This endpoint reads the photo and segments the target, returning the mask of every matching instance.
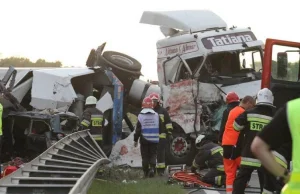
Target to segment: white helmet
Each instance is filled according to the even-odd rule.
[[[274,97],[272,92],[267,88],[264,88],[260,90],[257,95],[256,104],[259,105],[264,105],[273,106]]]
[[[202,140],[205,136],[204,135],[200,135],[196,138],[195,143],[195,145],[197,149],[200,149],[200,146],[198,145]]]
[[[91,96],[87,97],[85,104],[86,105],[96,105],[97,101],[97,100],[94,96]]]

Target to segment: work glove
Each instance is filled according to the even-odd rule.
[[[138,142],[134,142],[134,147],[137,147],[138,146]]]

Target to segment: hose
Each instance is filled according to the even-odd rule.
[[[212,185],[210,184],[205,183],[200,180],[199,181],[200,176],[194,173],[190,173],[182,171],[178,171],[180,172],[176,172],[172,175],[172,179],[173,178],[180,181],[185,182],[189,182],[202,186],[208,187],[212,187]]]

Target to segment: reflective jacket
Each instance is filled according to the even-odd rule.
[[[217,144],[214,143],[210,141],[209,142],[200,147],[199,151],[195,158],[193,162],[193,167],[195,167],[199,169],[213,168],[217,169],[221,171],[224,171],[223,160],[223,151],[222,147]]]
[[[228,119],[228,116],[231,110],[240,104],[238,103],[240,102],[233,102],[228,104],[226,109],[224,110],[220,126],[219,132],[219,136],[218,141],[221,142],[222,142],[223,136],[225,130],[225,126]]]
[[[236,118],[233,126],[235,130],[241,132],[240,137],[241,139],[244,135],[242,154],[241,166],[242,165],[254,167],[260,167],[261,165],[260,161],[256,159],[256,158],[252,153],[250,148],[253,140],[257,134],[257,133],[261,131],[265,125],[266,125],[271,121],[275,111],[273,107],[264,105],[258,105],[253,108],[246,111]]]
[[[159,115],[162,122],[165,128],[165,130],[164,131],[168,132],[169,130],[169,132],[173,130],[173,128],[171,120],[169,115],[166,109],[160,106],[156,106],[154,109],[155,112]],[[166,138],[166,133],[164,132],[162,133],[160,134],[160,138]]]
[[[140,143],[158,143],[159,141],[159,134],[165,131],[161,120],[159,116],[155,111],[151,109],[147,109],[146,111],[144,108],[138,116],[138,120],[136,128],[134,135],[134,140],[136,143],[140,137]]]
[[[83,113],[81,124],[82,125],[84,129],[90,129],[90,132],[94,139],[97,140],[102,140],[102,132],[105,120],[103,118],[103,113],[99,110],[96,108],[86,108],[84,112]]]
[[[236,118],[246,110],[244,108],[240,106],[236,106],[236,107],[232,109],[229,113],[227,121],[225,126],[225,130],[223,135],[222,144],[223,145],[236,145],[239,137],[239,132],[235,130],[234,129],[233,125]]]

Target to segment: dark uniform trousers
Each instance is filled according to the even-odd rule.
[[[159,174],[164,173],[166,165],[165,162],[165,160],[166,146],[169,140],[167,138],[167,133],[172,131],[173,129],[171,121],[168,113],[167,110],[160,106],[159,106],[154,109],[156,113],[158,113],[164,127],[163,133],[160,133],[159,138],[158,148],[157,155],[157,163],[156,165],[157,171]]]
[[[217,186],[220,186],[225,185],[226,179],[225,172],[217,169],[211,169],[201,178],[201,182],[202,180],[203,182]]]
[[[262,186],[264,182],[264,172],[262,167],[256,168],[255,168],[251,166],[243,166],[243,164],[240,168],[239,172],[234,182],[234,188],[232,193],[235,194],[244,194],[244,193],[247,183],[251,178],[251,176],[254,170],[257,170],[259,180],[261,187],[261,193],[262,191]]]
[[[194,161],[193,162],[192,168],[201,170],[202,169],[206,169],[208,168],[209,170],[204,176],[200,178],[200,180],[206,183],[211,184],[217,186],[221,186],[225,184],[226,178],[224,170],[223,159],[222,161],[223,150],[221,146],[212,142],[208,142],[201,146],[198,153],[195,157]]]
[[[152,143],[143,139],[141,139],[140,142],[140,148],[142,159],[142,163],[143,171],[147,173],[149,172],[149,165],[150,167],[150,168],[155,169],[156,164],[157,152],[158,144],[156,143]]]

